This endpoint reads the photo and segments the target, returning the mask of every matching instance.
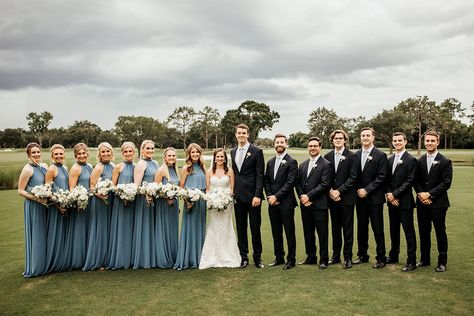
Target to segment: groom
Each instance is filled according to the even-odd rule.
[[[236,200],[235,209],[235,213],[238,241],[238,245],[242,259],[240,267],[245,268],[248,264],[248,239],[247,235],[248,217],[250,220],[250,228],[252,237],[253,255],[254,263],[257,268],[263,268],[264,266],[261,259],[262,245],[260,230],[261,222],[261,200],[263,196],[264,164],[264,159],[262,150],[248,142],[249,130],[248,125],[240,124],[236,128],[236,138],[238,142],[238,146],[231,149],[232,167],[235,175],[234,194]]]

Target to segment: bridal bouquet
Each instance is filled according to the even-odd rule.
[[[231,191],[230,189],[214,189],[212,190],[206,194],[206,198],[207,204],[209,211],[223,212],[224,211],[232,204],[234,203],[234,200],[232,196]]]
[[[125,205],[126,206],[135,199],[136,196],[138,192],[138,186],[134,183],[129,183],[125,184],[117,184],[114,191],[117,196],[122,200]]]
[[[195,202],[202,198],[203,199],[205,198],[205,194],[199,189],[195,188],[197,189],[180,189],[178,193],[180,197],[184,199],[184,200],[189,213],[194,203]]]
[[[111,180],[99,178],[99,180],[96,184],[92,192],[98,194],[102,196],[107,196],[109,193],[114,191],[114,186]],[[108,205],[108,198],[106,197],[101,199],[105,202],[104,203]]]
[[[161,182],[160,184],[159,184],[155,182],[151,182],[149,183],[145,181],[144,181],[139,189],[140,194],[145,196],[147,201],[148,205],[153,205],[153,199],[157,197],[162,186]]]
[[[70,191],[59,188],[57,191],[53,192],[51,197],[51,201],[57,205],[60,210],[62,214],[66,213],[67,209],[73,206],[73,202],[71,199]]]
[[[76,207],[78,211],[82,211],[86,209],[88,205],[90,195],[88,191],[85,187],[81,185],[78,185],[72,189],[69,195],[70,200],[72,205]]]
[[[47,201],[51,199],[52,195],[52,191],[51,184],[42,184],[40,185],[34,186],[31,190],[31,194],[33,194],[37,200],[38,203],[40,203],[45,206],[48,206]]]

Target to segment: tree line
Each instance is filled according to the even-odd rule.
[[[236,146],[234,134],[236,124],[244,122],[250,127],[250,141],[262,147],[272,146],[273,140],[258,137],[260,132],[271,129],[280,119],[280,114],[264,103],[248,100],[235,109],[228,110],[222,117],[217,109],[211,106],[204,106],[201,110],[190,106],[179,106],[165,119],[142,116],[119,116],[111,130],[103,130],[96,124],[86,120],[76,121],[70,127],[49,128],[54,118],[48,111],[40,113],[32,112],[27,115],[28,130],[21,128],[6,128],[0,132],[0,144],[1,148],[25,147],[28,142],[35,141],[44,147],[49,147],[55,143],[60,143],[70,148],[80,141],[94,147],[104,140],[118,147],[124,141],[131,141],[138,145],[145,139],[151,139],[155,141],[156,146],[162,148],[170,146],[184,149],[191,140],[200,144],[207,149],[211,148]],[[316,135],[322,138],[326,145],[331,132],[336,129],[345,129],[350,137],[350,147],[354,148],[359,146],[359,132],[362,126],[370,126],[376,129],[378,146],[391,148],[391,135],[396,131],[401,131],[406,134],[413,149],[421,150],[421,139],[423,132],[429,129],[436,129],[442,136],[441,146],[445,148],[474,148],[474,114],[469,115],[470,126],[460,120],[466,116],[465,109],[457,99],[449,98],[438,104],[425,96],[418,96],[401,101],[391,109],[386,109],[369,119],[363,116],[352,118],[341,117],[332,109],[322,106],[317,106],[310,112],[307,122],[309,133],[300,132],[289,134],[289,146],[294,147],[305,147],[309,135]],[[474,101],[470,108],[474,113]]]

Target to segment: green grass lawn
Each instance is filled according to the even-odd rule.
[[[23,220],[22,199],[12,190],[0,192],[0,255],[0,314],[10,315],[14,314],[101,315],[131,314],[136,315],[161,314],[265,314],[338,314],[376,315],[380,314],[399,315],[474,315],[474,243],[473,232],[474,214],[473,210],[474,200],[472,185],[474,181],[474,167],[455,167],[453,185],[450,191],[451,205],[447,217],[447,228],[449,243],[449,254],[448,269],[446,273],[434,273],[435,266],[419,268],[411,273],[401,273],[402,263],[379,270],[372,269],[370,264],[359,265],[347,271],[338,266],[331,266],[323,272],[315,266],[299,266],[293,270],[283,271],[281,267],[257,269],[252,265],[245,269],[221,269],[173,271],[157,269],[83,272],[79,271],[60,273],[25,280],[22,275],[24,261],[23,244]],[[264,205],[262,217],[263,259],[266,264],[273,260],[273,250],[268,214]],[[297,259],[305,258],[301,220],[298,208],[296,217],[297,239]],[[369,252],[372,260],[375,256],[375,245],[371,235]],[[432,263],[436,263],[436,244],[433,233]],[[385,216],[387,245],[389,245],[388,216]],[[405,260],[406,249],[402,238],[401,260]],[[301,159],[305,157],[303,150]]]

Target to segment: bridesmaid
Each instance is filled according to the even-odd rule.
[[[176,259],[178,244],[179,202],[177,198],[173,199],[160,198],[156,200],[155,209],[155,236],[156,262],[158,267],[163,268],[173,268]],[[155,176],[155,182],[165,184],[170,183],[175,185],[179,185],[179,178],[176,169],[176,150],[169,146],[164,152],[163,164],[158,170]]]
[[[185,203],[185,208],[189,208],[183,211],[182,221],[181,236],[179,241],[177,259],[173,269],[181,270],[188,268],[198,268],[200,262],[201,252],[205,237],[206,221],[206,204],[204,200],[200,199],[191,206]],[[186,165],[182,168],[180,186],[186,189],[193,189],[197,188],[205,192],[206,186],[205,167],[201,147],[197,144],[191,142],[186,151]]]
[[[67,253],[66,242],[66,238],[68,223],[68,217],[67,210],[53,204],[49,209],[48,216],[47,249],[47,254],[46,258],[47,266],[47,272],[58,272],[67,270],[66,251]],[[45,183],[51,183],[53,192],[59,189],[68,190],[69,188],[69,177],[67,169],[64,165],[65,155],[65,150],[63,146],[59,144],[55,144],[50,148],[52,163],[45,174]]]
[[[132,241],[133,235],[133,220],[134,216],[135,202],[130,202],[126,205],[117,195],[114,199],[111,218],[108,263],[107,268],[112,269],[128,269],[131,265]],[[123,162],[116,165],[113,171],[112,179],[113,185],[122,184],[133,183],[134,169],[135,167],[133,162],[136,151],[135,145],[131,142],[124,142],[121,147],[121,150]]]
[[[101,195],[97,193],[92,197],[89,216],[88,237],[88,243],[85,264],[82,271],[98,269],[106,267],[107,257],[109,237],[109,232],[110,216],[112,205],[112,193],[105,195]],[[90,187],[94,188],[99,181],[105,179],[112,180],[112,176],[114,165],[111,161],[114,160],[114,156],[113,147],[107,142],[103,142],[99,144],[97,157],[98,161],[91,174],[90,179]]]
[[[156,267],[156,262],[154,236],[154,206],[146,201],[145,196],[139,195],[136,200],[134,219],[134,230],[132,246],[132,261],[133,269],[146,268],[151,268]],[[150,140],[144,140],[141,145],[140,152],[140,159],[137,164],[134,171],[134,183],[140,186],[145,182],[150,183],[154,181],[155,175],[159,166],[157,162],[152,159],[154,151],[154,142]]]
[[[18,194],[25,198],[24,205],[24,227],[25,249],[25,269],[23,273],[24,278],[38,276],[46,272],[47,267],[46,264],[47,226],[47,209],[42,203],[46,203],[46,200],[39,199],[29,192],[34,186],[40,185],[44,184],[47,165],[41,162],[41,149],[38,143],[29,143],[26,148],[26,152],[28,157],[28,163],[23,168],[20,175],[18,183]]]
[[[69,270],[82,269],[84,266],[87,249],[87,240],[88,234],[87,230],[88,226],[88,219],[90,215],[90,199],[88,206],[83,210],[72,209],[70,213],[68,224],[68,228],[66,240],[67,253],[66,258]],[[69,179],[69,186],[71,190],[78,185],[84,186],[88,191],[90,187],[90,178],[92,171],[92,165],[87,162],[89,155],[89,151],[87,145],[83,143],[79,143],[74,146],[74,154],[77,162],[71,167]]]

